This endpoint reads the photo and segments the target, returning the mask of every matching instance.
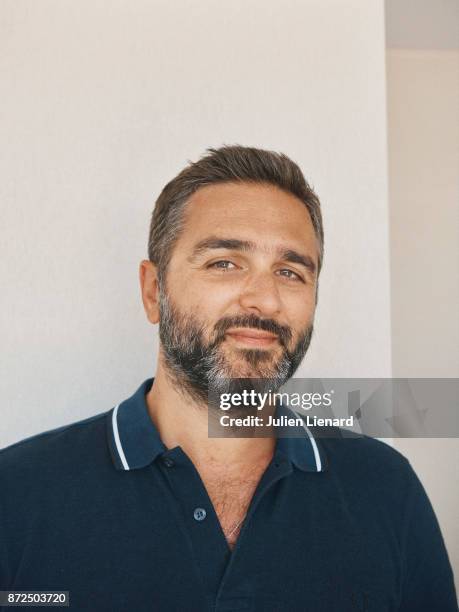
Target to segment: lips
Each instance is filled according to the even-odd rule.
[[[272,344],[278,337],[274,334],[262,330],[243,328],[238,329],[231,329],[226,332],[226,335],[239,342],[247,344],[265,346]]]

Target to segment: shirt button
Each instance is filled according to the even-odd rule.
[[[174,466],[175,464],[174,460],[169,457],[164,457],[162,461],[163,465],[166,467],[170,468]]]
[[[206,510],[202,508],[196,508],[193,515],[195,520],[197,521],[201,521],[205,519],[206,517]]]

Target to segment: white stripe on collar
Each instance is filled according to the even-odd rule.
[[[310,441],[313,449],[317,472],[320,472],[322,470],[322,466],[319,452],[316,441],[308,428],[304,423],[303,426],[305,430],[306,431]]]
[[[119,435],[118,425],[117,420],[117,416],[119,405],[119,403],[114,409],[112,416],[112,422],[114,437],[118,454],[122,463],[124,470],[128,470],[130,469],[123,450]]]

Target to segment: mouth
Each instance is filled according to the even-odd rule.
[[[228,330],[225,335],[227,337],[232,341],[239,345],[243,345],[251,347],[264,348],[273,346],[278,341],[277,335],[262,330],[245,328],[237,328]]]

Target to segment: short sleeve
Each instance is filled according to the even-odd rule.
[[[438,522],[429,499],[420,481],[411,466],[409,466],[410,484],[403,528],[402,557],[403,568],[402,585],[402,602],[399,612],[458,612],[458,607],[453,575],[448,556]]]

